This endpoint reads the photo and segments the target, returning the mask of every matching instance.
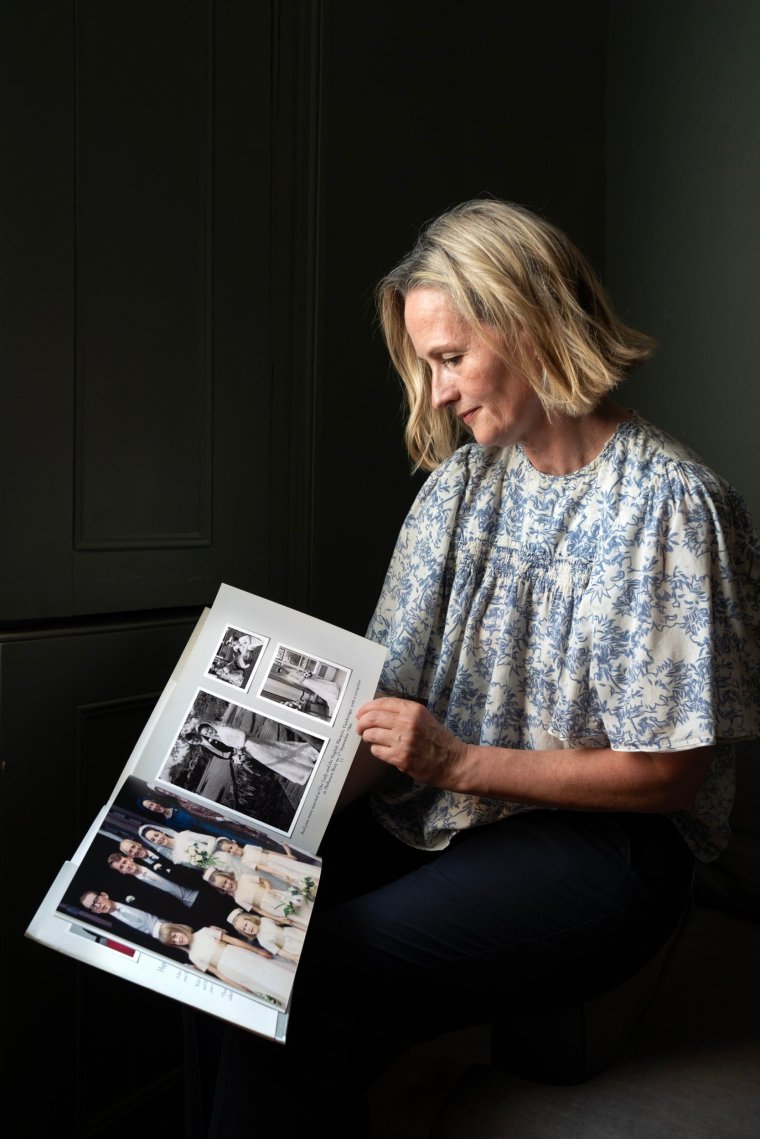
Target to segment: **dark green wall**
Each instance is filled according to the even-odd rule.
[[[604,57],[606,38],[606,3],[553,0],[539,7],[479,0],[464,5],[457,0],[385,0],[378,5],[332,0],[327,4],[324,101],[322,119],[322,217],[316,463],[317,472],[311,609],[321,617],[363,633],[377,597],[396,536],[419,480],[411,479],[402,441],[401,392],[374,326],[372,294],[375,283],[413,243],[420,225],[444,208],[485,192],[540,210],[571,233],[598,266],[604,255]]]
[[[607,280],[631,318],[661,340],[658,354],[630,383],[624,400],[689,443],[744,494],[756,521],[760,521],[760,468],[757,439],[760,428],[760,320],[758,316],[760,248],[760,6],[751,0],[641,0],[610,4],[607,104]]]

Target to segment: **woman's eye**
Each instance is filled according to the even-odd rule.
[[[444,357],[442,361],[445,366],[454,366],[458,365],[462,358],[461,355],[455,355],[448,357]]]

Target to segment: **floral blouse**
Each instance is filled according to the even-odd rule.
[[[631,751],[668,752],[718,744],[707,782],[691,809],[670,816],[699,860],[710,861],[726,846],[734,788],[732,742],[760,735],[760,541],[740,495],[684,446],[636,414],[621,424],[594,462],[566,476],[550,476],[534,469],[519,444],[502,450],[465,444],[429,476],[404,523],[367,636],[387,646],[388,654],[379,687],[385,693],[420,699],[456,736],[469,743],[525,749],[591,746]],[[397,787],[373,797],[373,810],[383,825],[400,839],[419,848],[440,849],[461,828],[487,823],[530,807],[428,787],[403,776]]]

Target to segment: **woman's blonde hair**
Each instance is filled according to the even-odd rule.
[[[173,945],[170,939],[172,932],[181,932],[192,941],[194,934],[194,930],[190,925],[176,922],[163,922],[159,925],[158,936],[158,940],[165,945]]]
[[[225,892],[220,884],[220,879],[237,883],[237,877],[234,872],[220,868],[214,867],[210,867],[204,873],[204,879],[214,888],[224,893]]]
[[[404,303],[410,290],[428,286],[446,292],[460,316],[477,329],[502,359],[520,369],[549,414],[556,411],[573,416],[585,415],[635,367],[654,353],[655,340],[621,322],[597,276],[581,252],[560,229],[525,208],[505,201],[484,198],[463,202],[427,224],[413,249],[377,284],[376,301],[383,336],[393,364],[405,385],[408,415],[404,439],[415,469],[432,470],[455,450],[463,440],[463,428],[449,410],[433,408],[429,365],[418,359],[404,324]]]

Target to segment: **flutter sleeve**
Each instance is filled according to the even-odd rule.
[[[591,619],[592,648],[592,685],[610,745],[617,750],[673,751],[760,736],[760,540],[743,501],[733,488],[698,464],[681,463],[670,466],[612,529],[603,556],[606,602]]]

